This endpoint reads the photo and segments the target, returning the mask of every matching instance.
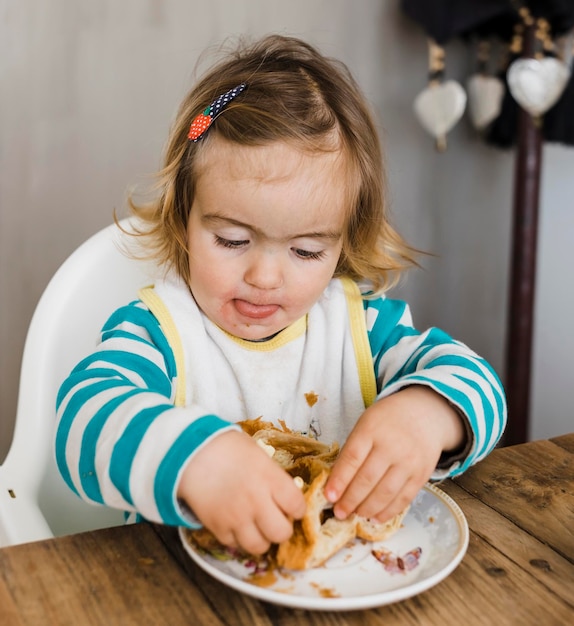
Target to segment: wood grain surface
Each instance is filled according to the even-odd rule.
[[[457,479],[446,481],[439,486],[459,504],[469,522],[470,542],[464,559],[451,575],[431,589],[405,601],[369,610],[342,612],[296,610],[259,601],[231,589],[209,576],[193,563],[181,545],[176,528],[147,524],[117,527],[0,549],[0,625],[5,626],[161,625],[256,626],[364,626],[484,624],[562,626],[573,622],[574,610],[574,434],[548,441],[541,441],[495,450],[489,457]]]

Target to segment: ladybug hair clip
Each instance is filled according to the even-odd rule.
[[[215,100],[201,113],[195,117],[190,127],[188,135],[189,140],[196,142],[202,138],[211,125],[214,120],[222,111],[233,99],[247,88],[247,83],[241,83],[236,87],[228,91],[221,95]]]

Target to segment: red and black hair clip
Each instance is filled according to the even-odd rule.
[[[220,114],[227,104],[247,88],[247,83],[241,83],[236,87],[228,91],[221,95],[215,100],[201,113],[194,118],[190,127],[188,135],[189,140],[196,142],[202,138],[213,122],[216,117]]]

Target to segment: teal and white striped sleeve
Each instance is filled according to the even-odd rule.
[[[84,500],[139,514],[146,519],[172,525],[193,525],[182,511],[176,498],[177,486],[182,472],[191,455],[218,433],[238,427],[196,406],[174,407],[176,368],[173,353],[156,319],[141,302],[136,301],[117,310],[104,326],[97,349],[77,365],[61,386],[57,399],[57,428],[55,440],[56,461],[65,483]]]
[[[464,457],[455,461],[445,470],[437,469],[432,478],[437,479],[458,475],[491,452],[502,435],[506,422],[506,402],[503,387],[496,373],[489,364],[466,346],[439,329],[433,327],[422,333],[414,328],[408,305],[402,301],[383,297],[374,299],[364,299],[367,328],[377,381],[377,400],[410,385],[426,385],[440,394],[456,407],[465,420],[472,439]]]

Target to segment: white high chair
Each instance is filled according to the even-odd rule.
[[[109,315],[119,306],[135,299],[139,288],[153,282],[154,268],[151,263],[131,259],[123,251],[129,238],[114,223],[95,234],[76,249],[57,271],[46,288],[36,308],[27,333],[22,364],[14,436],[7,456],[0,468],[0,547],[124,523],[122,512],[85,503],[68,489],[56,468],[53,451],[56,394],[61,383],[75,365],[94,348],[98,333]],[[130,219],[121,221],[122,227],[130,228]]]

